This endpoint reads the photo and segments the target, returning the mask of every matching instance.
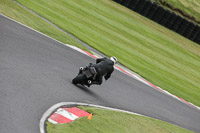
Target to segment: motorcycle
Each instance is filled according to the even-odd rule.
[[[95,68],[92,64],[91,62],[89,65],[83,68],[84,67],[81,67],[78,74],[72,81],[72,83],[76,85],[76,84],[87,85],[89,87],[91,86],[89,85],[93,85],[92,84],[96,79],[97,74],[98,74]]]

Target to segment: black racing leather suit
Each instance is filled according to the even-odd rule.
[[[96,81],[92,83],[95,84],[101,85],[102,83],[102,79],[103,75],[106,81],[107,80],[109,79],[111,75],[114,70],[114,63],[109,59],[105,57],[103,58],[99,58],[96,60],[96,64],[94,65],[96,70],[98,73],[96,79]]]

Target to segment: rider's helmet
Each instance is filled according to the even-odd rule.
[[[117,58],[115,56],[111,56],[113,57],[110,57],[110,59],[115,65],[117,62]]]

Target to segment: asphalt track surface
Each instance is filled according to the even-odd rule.
[[[179,126],[196,132],[200,132],[200,111],[182,102],[144,84],[116,70],[108,81],[104,82],[102,86],[93,86],[89,89],[73,85],[71,81],[77,74],[79,66],[84,66],[91,62],[95,62],[95,60],[72,49],[58,42],[32,30],[8,19],[0,15],[0,133],[39,133],[39,121],[45,111],[53,105],[62,102],[76,102],[96,104],[130,111],[166,121]]]

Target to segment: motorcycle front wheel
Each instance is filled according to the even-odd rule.
[[[79,84],[77,83],[82,84],[84,82],[86,77],[84,76],[86,75],[81,74],[79,75],[77,75],[72,81],[73,84]]]

